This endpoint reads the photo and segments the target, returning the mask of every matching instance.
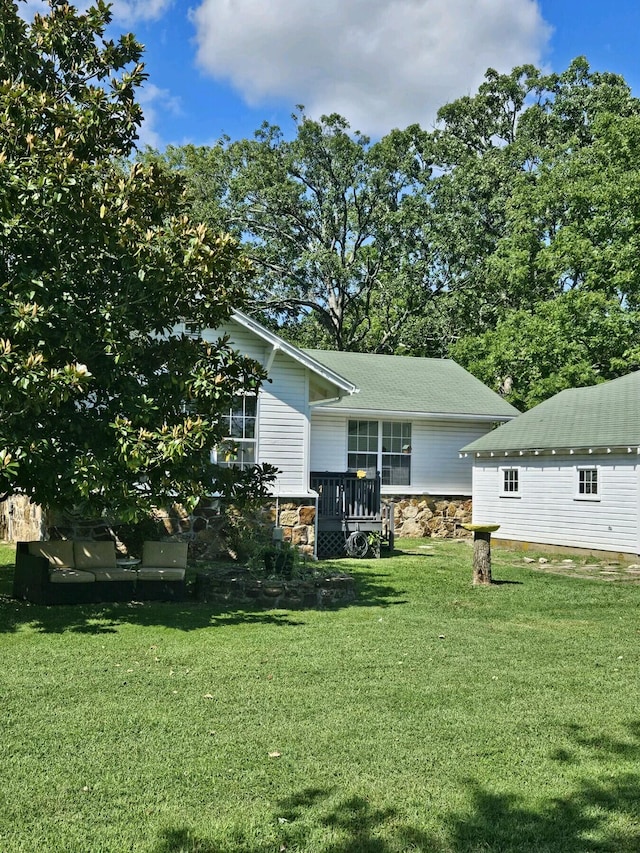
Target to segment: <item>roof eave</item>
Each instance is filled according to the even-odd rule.
[[[351,416],[360,416],[377,418],[386,417],[400,417],[408,419],[441,420],[456,420],[494,423],[514,420],[519,415],[458,413],[454,412],[425,412],[410,410],[354,408],[347,405],[335,406],[328,406],[322,405],[316,410],[333,414],[343,414]]]
[[[294,345],[287,342],[247,315],[238,310],[234,310],[231,317],[241,325],[261,338],[270,345],[294,359],[324,379],[331,382],[347,394],[351,395],[358,392],[358,387],[339,374],[317,361]]]
[[[477,458],[508,457],[531,455],[535,456],[544,455],[584,455],[618,453],[640,453],[640,444],[633,442],[629,444],[583,445],[548,447],[507,448],[476,449],[470,446],[464,448],[459,452],[465,455],[472,455]]]

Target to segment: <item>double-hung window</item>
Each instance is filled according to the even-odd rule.
[[[225,438],[216,448],[213,454],[213,461],[220,465],[244,468],[254,465],[256,461],[256,433],[257,399],[256,395],[244,395],[236,397],[232,406],[220,419],[224,427]]]
[[[368,477],[374,477],[377,471],[381,471],[381,481],[383,486],[408,486],[411,482],[411,424],[406,422],[352,420],[348,421],[348,470],[353,471],[364,470]]]

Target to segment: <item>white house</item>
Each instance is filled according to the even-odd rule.
[[[281,503],[292,499],[316,502],[319,490],[324,493],[319,512],[328,512],[327,496],[333,488],[345,490],[335,477],[350,477],[351,489],[358,470],[367,482],[377,482],[375,495],[366,497],[367,510],[358,507],[360,527],[377,500],[375,516],[379,524],[380,496],[471,496],[471,460],[459,458],[459,447],[486,433],[494,423],[513,419],[519,412],[457,364],[447,360],[302,350],[290,344],[242,312],[237,312],[224,328],[199,332],[206,339],[228,334],[233,347],[263,364],[269,377],[256,398],[244,397],[229,415],[229,442],[217,450],[217,462],[233,464],[270,463],[279,469],[272,493]]]
[[[640,555],[640,371],[624,377],[591,387],[566,390],[463,448],[462,455],[473,459],[473,522],[495,522],[501,525],[497,537],[510,540]]]

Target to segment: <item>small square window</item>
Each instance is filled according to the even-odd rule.
[[[514,495],[519,493],[519,470],[516,468],[505,468],[503,471],[502,492],[506,495]]]
[[[585,468],[581,469],[578,469],[578,495],[587,497],[598,496],[598,472],[596,468]]]

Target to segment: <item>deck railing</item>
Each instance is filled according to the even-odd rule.
[[[320,519],[381,520],[380,474],[373,478],[359,478],[356,473],[346,472],[313,472],[311,476],[310,484],[312,489],[318,493],[318,512]]]

